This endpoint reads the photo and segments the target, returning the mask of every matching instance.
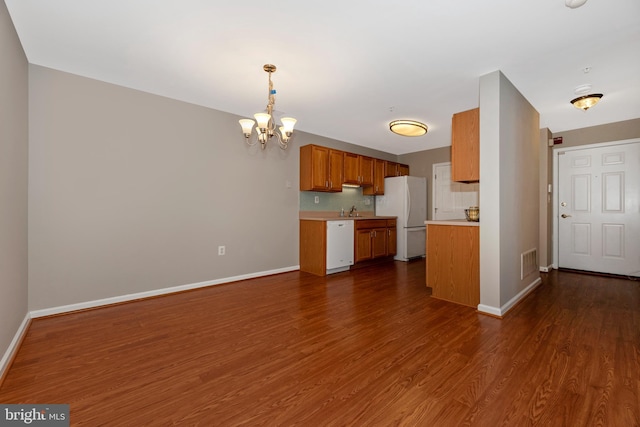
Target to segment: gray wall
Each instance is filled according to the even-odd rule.
[[[297,191],[298,163],[294,151],[282,151],[273,145],[264,151],[246,146],[238,129],[237,116],[37,66],[30,64],[29,279],[29,302],[31,310],[41,309],[292,266],[297,265]],[[226,245],[226,256],[217,256],[218,245]]]
[[[419,176],[428,178],[427,216],[428,220],[432,219],[432,213],[433,209],[432,202],[433,189],[432,174],[433,165],[437,163],[451,162],[451,147],[447,146],[429,150],[401,155],[397,158],[400,163],[408,164],[410,168],[410,175],[415,176]]]
[[[7,356],[7,349],[27,314],[27,298],[28,292],[27,271],[27,203],[28,139],[28,68],[27,61],[7,10],[4,1],[0,1],[0,237],[0,360]],[[0,378],[2,375],[2,368],[0,364]]]
[[[271,143],[265,151],[245,145],[238,122],[238,116],[30,64],[29,266],[29,309],[37,310],[177,286],[294,267],[298,266],[299,145],[316,144],[395,161],[397,156],[298,131],[286,152]],[[217,256],[218,245],[226,246],[226,256]]]
[[[547,185],[553,183],[553,150],[560,150],[564,148],[631,139],[640,137],[640,118],[562,132],[552,133],[547,129],[541,129],[540,171],[541,175],[541,195],[540,199],[541,207],[540,237],[541,241],[540,265],[544,267],[552,266],[553,259],[553,206],[550,199],[552,195],[547,192]],[[544,138],[563,137],[563,143],[552,147],[544,146]],[[546,206],[541,205],[546,201]],[[546,236],[546,241],[542,239]]]
[[[484,214],[480,231],[480,253],[481,305],[497,310],[504,306],[539,277],[539,271],[520,279],[520,254],[530,249],[537,248],[539,236],[539,114],[501,72],[497,71],[480,77],[480,205]]]
[[[571,147],[590,144],[630,139],[640,137],[640,118],[629,120],[602,125],[573,130],[553,133],[552,137],[563,137],[563,144],[554,146],[555,149],[560,149],[564,147]]]

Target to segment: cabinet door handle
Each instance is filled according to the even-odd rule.
[[[328,188],[328,181],[325,181],[325,188]]]
[[[377,233],[374,229],[373,233],[375,234],[373,234],[374,238],[377,237]]]

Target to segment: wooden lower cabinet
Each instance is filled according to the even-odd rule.
[[[354,221],[354,263],[356,263],[396,255],[397,242],[396,219],[381,218],[377,219],[358,219]],[[327,220],[299,219],[299,226],[300,230],[299,249],[300,270],[306,272],[320,276],[326,276],[327,250]]]
[[[370,229],[358,230],[356,228],[355,235],[355,245],[354,249],[355,251],[354,261],[355,263],[374,258],[373,257],[372,244],[372,233]]]
[[[397,246],[396,237],[396,219],[367,219],[365,220],[357,220],[355,223],[355,249],[354,259],[355,263],[359,262],[392,255],[395,255]]]
[[[299,220],[300,231],[299,248],[300,270],[306,272],[317,275],[322,276],[326,275],[326,221],[306,220]]]
[[[388,228],[387,229],[387,255],[391,256],[395,256],[397,253],[397,237],[396,220],[388,220],[387,223]],[[392,224],[389,223],[392,221]]]
[[[432,297],[449,301],[476,308],[480,301],[479,246],[479,226],[436,225],[428,223],[427,227],[426,250],[427,263],[426,270],[426,285],[432,288]]]

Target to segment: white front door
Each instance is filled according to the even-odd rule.
[[[640,142],[634,142],[590,148],[566,150],[558,152],[558,247],[558,266],[566,268],[640,277]]]
[[[479,183],[470,184],[451,181],[451,162],[445,163],[438,163],[433,165],[433,174],[432,178],[433,188],[433,198],[432,202],[433,210],[432,216],[433,220],[465,219],[464,209],[474,206],[478,206],[479,198]]]

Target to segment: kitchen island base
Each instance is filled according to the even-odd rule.
[[[480,302],[479,257],[479,228],[478,223],[449,223],[442,221],[435,223],[427,220],[426,254],[426,285],[432,289],[432,297],[476,308]]]

